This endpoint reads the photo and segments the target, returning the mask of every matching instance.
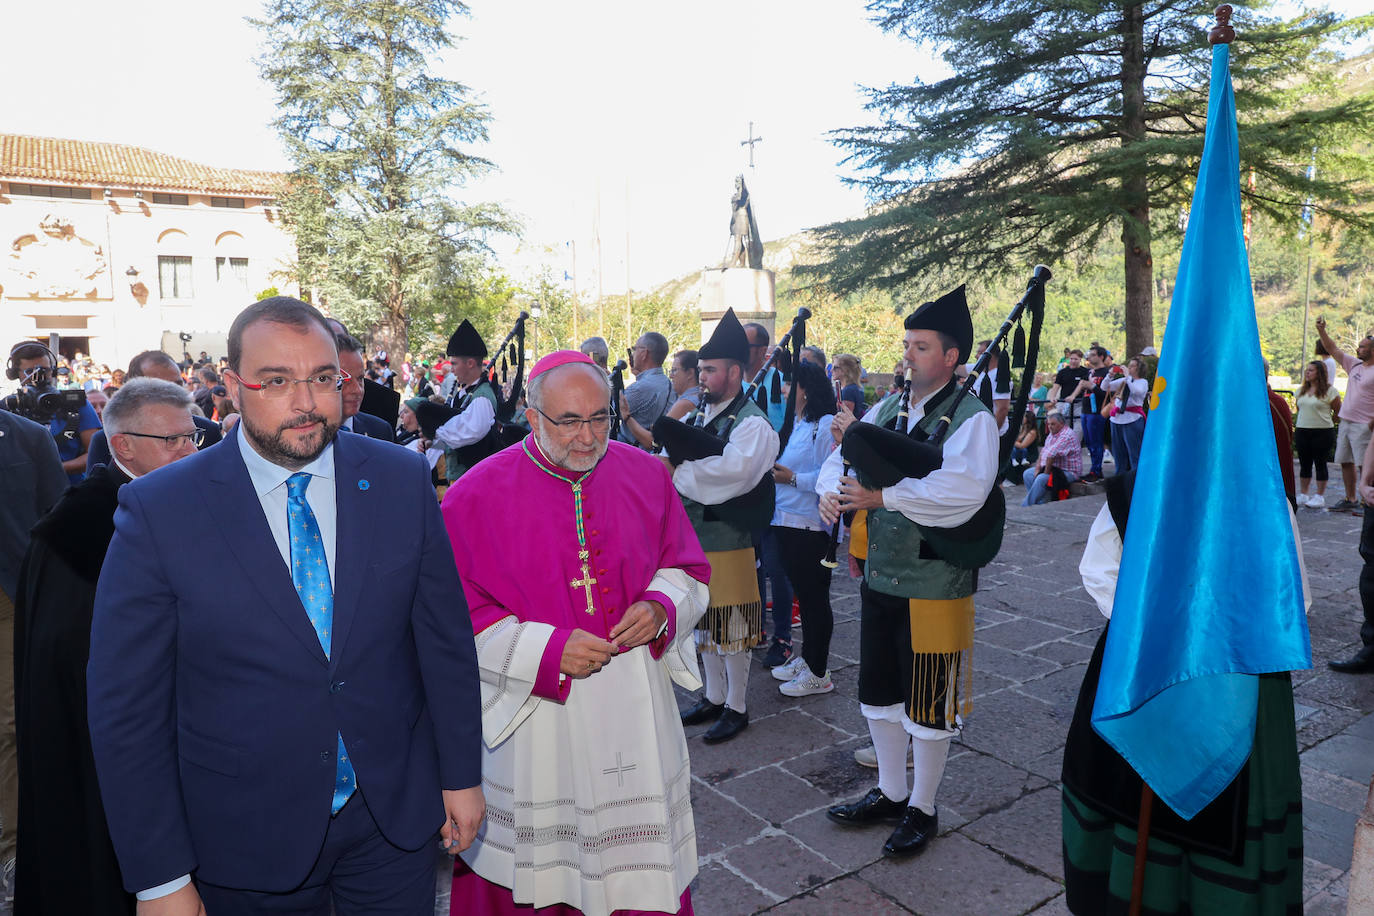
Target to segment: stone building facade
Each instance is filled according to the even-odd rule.
[[[7,349],[21,339],[60,336],[60,350],[69,357],[78,350],[111,367],[123,367],[136,352],[159,347],[180,358],[183,351],[224,356],[227,331],[234,317],[264,290],[276,286],[283,294],[299,294],[282,274],[295,257],[294,243],[275,201],[286,177],[282,173],[213,167],[141,148],[105,143],[0,133],[0,342]]]

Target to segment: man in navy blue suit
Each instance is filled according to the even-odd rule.
[[[358,435],[335,435],[341,421],[341,372],[333,334],[315,308],[278,296],[249,306],[231,326],[226,384],[242,419],[223,443],[124,486],[97,592],[88,671],[89,721],[101,792],[125,885],[140,896],[139,914],[336,913],[340,915],[433,913],[435,834],[452,854],[470,845],[483,816],[477,664],[469,616],[423,458]],[[206,518],[223,576],[206,577],[182,540],[185,518]]]
[[[335,339],[339,354],[340,366],[349,376],[342,389],[343,422],[341,428],[372,438],[395,442],[395,431],[385,420],[360,411],[364,398],[365,364],[364,357],[365,347],[359,340],[345,333],[336,334]]]

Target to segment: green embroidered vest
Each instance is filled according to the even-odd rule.
[[[752,533],[747,529],[717,518],[707,518],[711,508],[683,495],[682,501],[693,528],[697,534],[704,551],[719,552],[752,547]],[[746,400],[738,407],[736,425],[750,417],[761,417],[767,422],[769,417],[751,400]],[[729,411],[723,410],[704,427],[716,435],[727,421]],[[698,411],[694,411],[683,419],[685,423],[692,424],[697,417]],[[727,433],[725,441],[730,441]]]
[[[875,509],[867,515],[869,550],[865,570],[865,580],[869,588],[888,595],[931,600],[962,598],[974,593],[976,579],[974,570],[960,568],[938,558],[922,537],[918,526],[900,513],[884,509]],[[930,434],[952,405],[958,389],[955,385],[947,396],[928,404],[926,413],[917,426]],[[962,400],[953,416],[945,441],[969,418],[988,409],[976,396],[969,395]],[[892,395],[879,404],[874,420],[878,425],[890,428],[900,406],[901,395]]]
[[[446,477],[450,484],[456,483],[461,476],[469,469],[470,465],[465,463],[459,454],[472,446],[466,446],[461,449],[445,449],[445,461]],[[460,412],[464,411],[473,404],[474,399],[483,398],[491,402],[494,413],[499,406],[496,400],[496,396],[490,384],[483,380],[477,385],[476,389],[466,392],[457,404]]]

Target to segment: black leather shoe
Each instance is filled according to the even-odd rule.
[[[714,704],[704,697],[689,710],[681,714],[681,721],[683,725],[694,725],[714,720],[720,717],[725,708],[725,704]]]
[[[1340,661],[1329,661],[1328,666],[1331,670],[1342,673],[1374,673],[1374,649],[1367,647],[1348,660]]]
[[[884,855],[894,857],[908,857],[921,852],[938,831],[938,812],[929,815],[914,806],[908,806],[898,826],[883,846]]]
[[[747,713],[740,713],[726,706],[721,713],[717,722],[709,729],[702,736],[705,743],[711,744],[723,742],[734,737],[747,728],[749,722]]]
[[[907,806],[905,801],[893,801],[884,794],[881,789],[874,787],[863,798],[855,802],[833,806],[827,810],[827,817],[837,823],[847,826],[862,826],[875,823],[897,823],[901,818]]]

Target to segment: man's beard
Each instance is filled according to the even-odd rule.
[[[595,454],[588,458],[572,456],[573,441],[562,446],[545,435],[537,428],[534,432],[536,442],[544,456],[554,464],[566,470],[578,473],[590,471],[604,456],[608,446],[608,440],[598,440]]]
[[[263,457],[275,464],[297,470],[319,457],[331,441],[339,427],[338,423],[330,424],[322,414],[312,413],[298,416],[289,423],[271,431],[257,425],[246,413],[242,413],[240,421],[244,426],[257,450]],[[293,443],[284,436],[286,430],[318,422],[321,426],[316,436]]]

